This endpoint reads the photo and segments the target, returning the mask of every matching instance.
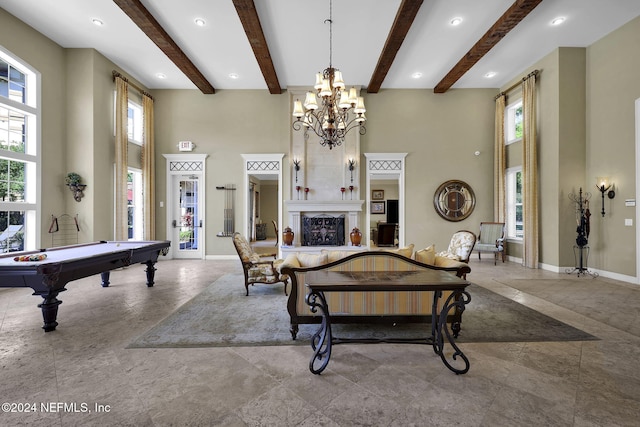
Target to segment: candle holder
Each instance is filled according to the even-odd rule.
[[[340,192],[341,190],[341,197],[343,201],[345,197],[345,195],[346,188],[345,187],[341,187]]]
[[[305,187],[304,190],[304,200],[308,200],[307,199],[308,192],[311,190],[307,187]]]

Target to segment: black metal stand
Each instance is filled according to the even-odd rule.
[[[568,274],[577,273],[578,278],[582,275],[589,275],[594,278],[599,276],[599,274],[591,271],[587,268],[589,251],[589,246],[583,246],[573,245],[576,268],[575,266],[573,269],[567,269],[566,273]]]
[[[576,207],[577,232],[576,245],[573,246],[576,266],[572,269],[570,268],[566,270],[567,274],[577,273],[578,278],[582,275],[591,275],[593,278],[598,277],[598,273],[592,272],[588,270],[587,265],[589,251],[588,238],[590,231],[590,220],[589,201],[591,194],[587,192],[583,194],[581,187],[577,196],[573,193],[569,194],[569,198],[575,203]]]

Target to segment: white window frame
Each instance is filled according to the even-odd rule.
[[[129,142],[137,145],[142,146],[143,140],[143,106],[129,98],[128,102],[128,123],[127,127],[128,135],[128,140]],[[133,118],[129,117],[130,112],[133,114]]]
[[[0,58],[25,74],[25,103],[17,100],[0,96],[0,106],[18,112],[28,117],[25,132],[25,153],[16,153],[8,151],[2,151],[2,157],[9,160],[13,160],[25,163],[25,200],[17,202],[8,201],[0,202],[0,211],[19,211],[24,212],[23,237],[24,250],[33,250],[41,246],[40,228],[41,194],[41,107],[41,75],[37,70],[15,55],[0,46]]]
[[[522,166],[518,166],[516,167],[508,168],[505,173],[506,193],[506,208],[507,212],[506,217],[506,231],[507,239],[511,240],[522,241],[524,233],[523,228],[519,233],[517,229],[516,212],[516,207],[523,204],[521,202],[517,203],[516,193],[517,185],[517,173],[522,173]]]
[[[518,108],[522,108],[522,99],[519,99],[505,108],[505,146],[522,140],[522,137],[516,137],[516,126],[517,124],[516,111]],[[522,120],[522,116],[519,121],[521,124]]]

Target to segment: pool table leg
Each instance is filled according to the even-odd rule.
[[[147,277],[147,286],[149,287],[153,287],[154,283],[154,278],[156,269],[154,266],[155,262],[153,261],[148,261],[144,263],[147,265],[146,273]]]
[[[42,311],[44,322],[43,328],[45,332],[54,331],[58,324],[57,320],[58,306],[63,302],[57,299],[58,291],[54,291],[45,295],[41,295],[44,301],[38,305]]]
[[[110,283],[110,271],[106,271],[101,273],[101,286],[104,287],[108,287]]]

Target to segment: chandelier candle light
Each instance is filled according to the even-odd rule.
[[[366,134],[366,129],[363,124],[366,120],[364,113],[366,112],[363,97],[357,95],[356,87],[352,87],[349,91],[345,90],[345,84],[340,71],[332,66],[332,4],[330,0],[330,17],[323,22],[329,23],[330,44],[329,55],[329,66],[321,73],[317,73],[315,87],[316,93],[308,91],[303,105],[299,99],[294,102],[293,116],[296,118],[292,125],[293,129],[298,131],[304,128],[306,133],[309,128],[321,138],[320,143],[323,147],[328,145],[330,149],[343,143],[346,134],[357,126],[361,135]],[[320,104],[317,102],[320,97]]]

